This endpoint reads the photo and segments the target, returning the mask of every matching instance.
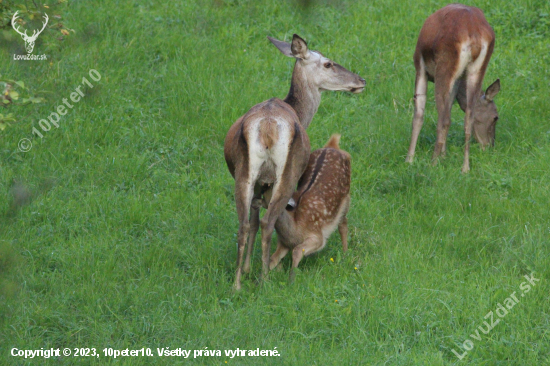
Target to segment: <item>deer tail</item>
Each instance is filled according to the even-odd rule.
[[[328,141],[324,147],[325,148],[331,148],[335,149],[340,150],[339,144],[341,136],[340,134],[333,134]]]
[[[270,149],[277,141],[279,136],[278,126],[276,120],[269,118],[265,118],[262,122],[260,126],[260,132],[259,130],[260,138],[260,142],[266,149]]]

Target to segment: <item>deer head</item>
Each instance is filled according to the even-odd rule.
[[[319,106],[321,99],[321,92],[329,90],[332,91],[348,91],[354,93],[361,93],[365,87],[366,83],[364,79],[331,60],[323,56],[320,52],[309,49],[305,41],[295,33],[291,43],[280,41],[268,36],[268,38],[277,48],[280,52],[289,57],[295,58],[296,62],[294,67],[290,89],[288,94],[284,101],[290,105],[297,113],[301,123],[304,128],[308,127]]]
[[[45,28],[47,24],[49,19],[47,14],[46,13],[44,17],[45,21],[41,30],[37,32],[38,31],[34,30],[32,36],[28,36],[26,33],[26,30],[23,32],[20,31],[16,25],[16,23],[18,11],[16,11],[12,18],[12,26],[16,32],[20,34],[25,42],[25,47],[28,54],[32,53],[34,46],[36,40],[38,36]]]
[[[304,82],[310,83],[319,90],[346,91],[354,93],[361,93],[365,86],[365,80],[358,75],[349,71],[342,66],[327,58],[317,51],[310,50],[304,40],[294,33],[292,42],[289,43],[277,40],[271,37],[267,37],[284,55],[297,59],[297,65],[302,71],[304,75]]]
[[[496,106],[493,99],[500,90],[500,80],[498,79],[488,87],[484,95],[480,97],[474,108],[474,123],[473,125],[474,135],[477,141],[484,147],[488,145],[494,146],[496,125],[498,118],[498,114]]]

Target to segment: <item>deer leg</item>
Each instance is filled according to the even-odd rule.
[[[348,232],[347,217],[344,216],[343,220],[342,221],[338,226],[339,234],[340,234],[344,253],[347,251],[348,247]]]
[[[262,230],[262,279],[268,275],[271,246],[271,238],[276,220],[285,208],[296,186],[296,182],[290,182],[281,175],[281,180],[275,184],[273,191],[273,195],[269,203],[267,211],[260,221],[260,225]]]
[[[470,169],[469,160],[470,145],[470,141],[474,119],[473,118],[473,108],[476,102],[479,97],[480,83],[481,79],[479,74],[467,75],[466,86],[466,94],[467,104],[465,112],[464,129],[465,133],[465,137],[464,160],[462,168],[462,173],[468,173]]]
[[[422,61],[420,68],[416,73],[414,102],[415,106],[414,115],[412,125],[412,130],[410,146],[407,155],[406,162],[412,163],[419,134],[423,124],[424,114],[426,101],[427,81],[428,83],[426,72]]]
[[[241,290],[242,261],[245,247],[250,231],[249,216],[253,193],[253,186],[247,183],[247,178],[244,177],[240,179],[238,177],[236,180],[235,196],[238,216],[239,220],[238,243],[237,266],[234,288],[237,290]]]
[[[296,188],[298,182],[307,165],[309,158],[309,145],[303,145],[301,140],[297,139],[292,144],[285,159],[288,159],[283,168],[277,171],[277,181],[272,189],[272,195],[268,205],[267,211],[260,221],[262,232],[262,279],[267,276],[269,269],[269,265],[271,246],[271,237],[276,221],[284,210]]]
[[[449,117],[448,122],[445,126],[444,124],[444,129],[443,134],[445,137],[444,143],[441,151],[441,155],[444,157],[446,154],[446,141],[448,136],[448,132],[450,127],[451,121],[451,113],[454,101],[456,97],[458,90],[459,86],[459,82],[455,81],[453,86],[451,88],[449,100],[450,99],[449,113],[448,111]]]
[[[244,273],[249,273],[251,265],[250,265],[253,248],[255,241],[256,236],[259,228],[259,221],[260,209],[262,204],[261,191],[260,186],[254,188],[254,197],[252,201],[250,216],[250,234],[248,239],[247,252],[243,268]]]
[[[282,171],[277,175],[279,179],[272,188],[272,195],[268,205],[267,211],[260,221],[260,225],[262,230],[262,279],[268,275],[271,246],[271,238],[275,223],[284,210],[296,188],[297,182],[303,170],[299,171],[296,165],[300,166],[301,159],[296,157],[287,163]],[[291,150],[288,155],[291,156],[293,151]],[[305,156],[303,160],[307,161]]]
[[[289,248],[288,248],[281,243],[280,239],[278,239],[277,248],[275,252],[273,254],[270,259],[269,269],[272,270],[280,264],[282,259],[284,258],[289,251]]]
[[[437,138],[432,161],[433,165],[437,164],[438,159],[444,149],[445,149],[447,134],[450,125],[451,109],[453,100],[452,96],[454,87],[454,80],[450,79],[447,72],[441,71],[435,78],[435,88],[436,104],[438,112],[437,134]]]
[[[348,247],[348,225],[347,216],[346,216],[349,210],[350,201],[350,197],[349,194],[346,198],[345,202],[343,203],[345,206],[343,212],[343,217],[341,221],[338,226],[338,228],[342,243],[344,253],[347,251]]]
[[[243,273],[250,273],[250,266],[252,253],[255,240],[259,227],[259,221],[260,207],[252,206],[250,214],[250,233],[248,238],[247,251],[245,261],[243,267]]]
[[[324,238],[321,236],[311,236],[306,239],[303,243],[295,247],[292,252],[292,265],[289,276],[289,282],[293,283],[295,278],[295,274],[294,269],[298,267],[299,264],[303,257],[316,252],[320,250],[324,245]]]

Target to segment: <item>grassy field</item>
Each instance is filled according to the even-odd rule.
[[[15,32],[12,41],[0,40],[0,71],[4,77],[23,81],[32,93],[45,99],[45,103],[9,108],[19,120],[0,133],[0,365],[68,364],[169,365],[175,364],[240,365],[550,365],[550,3],[545,0],[483,0],[467,3],[482,8],[498,39],[483,87],[500,77],[502,89],[496,100],[500,112],[495,147],[486,151],[473,144],[470,174],[460,174],[463,152],[463,114],[455,104],[446,157],[436,168],[429,165],[435,139],[436,115],[432,83],[428,90],[427,111],[414,165],[405,164],[413,113],[414,69],[412,59],[416,38],[425,18],[447,3],[439,1],[276,1],[216,0],[104,2],[69,1],[63,9],[64,22],[73,32],[54,48],[37,38],[34,54],[47,53],[48,61],[13,61],[13,54],[25,54],[23,41]],[[342,134],[341,146],[352,155],[352,203],[349,216],[350,250],[343,256],[339,236],[333,235],[324,251],[302,261],[294,285],[287,285],[288,257],[283,272],[273,272],[263,287],[255,284],[261,268],[259,238],[255,247],[252,274],[244,279],[242,292],[233,293],[238,225],[231,178],[223,157],[223,139],[231,124],[255,104],[275,96],[283,98],[288,90],[293,63],[268,42],[266,35],[289,41],[296,32],[313,48],[367,79],[364,94],[326,93],[308,132],[313,149],[321,147],[334,131]],[[42,139],[31,131],[81,84],[84,76],[93,85],[80,88],[85,95]],[[12,349],[95,348],[101,357],[16,358],[9,355]],[[474,334],[514,291],[519,301],[488,334]],[[222,357],[156,357],[157,348],[221,351]],[[150,347],[155,357],[105,357],[102,349],[138,349]],[[226,357],[223,350],[246,349],[275,350],[281,357]],[[520,286],[532,272],[539,281],[522,298]],[[18,150],[18,140],[29,137],[34,145],[27,154]],[[90,79],[90,68],[100,72],[100,81]],[[461,360],[452,352],[465,353],[464,344],[471,349]]]

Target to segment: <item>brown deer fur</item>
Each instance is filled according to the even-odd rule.
[[[239,221],[237,269],[235,283],[236,290],[241,289],[242,262],[246,242],[249,241],[250,250],[259,226],[262,228],[262,257],[265,264],[262,276],[267,275],[271,238],[276,219],[289,200],[299,179],[307,164],[310,152],[309,140],[304,128],[300,125],[297,113],[287,104],[276,97],[255,106],[231,127],[225,139],[224,155],[230,172],[235,179],[235,197]],[[259,205],[252,201],[261,200],[263,193],[271,184],[273,193],[267,210],[260,223],[259,216]],[[251,225],[253,229],[250,239]]]
[[[307,165],[310,152],[309,140],[305,130],[310,123],[319,106],[322,90],[337,90],[361,93],[365,86],[365,80],[325,57],[317,51],[309,50],[305,41],[295,34],[291,43],[284,42],[268,37],[271,42],[285,55],[296,59],[290,90],[284,101],[274,98],[255,106],[246,114],[237,120],[229,130],[225,140],[224,153],[228,168],[235,180],[235,197],[239,222],[237,266],[235,288],[240,290],[242,271],[249,272],[252,249],[258,229],[262,227],[262,278],[268,274],[271,237],[276,219],[284,209]],[[264,201],[262,197],[267,190],[272,198],[261,221],[259,217],[260,207]],[[246,258],[243,266],[243,252],[248,242]]]
[[[406,161],[412,163],[416,145],[423,121],[426,99],[427,81],[435,82],[435,96],[438,113],[437,138],[433,156],[434,165],[439,156],[445,153],[447,136],[450,122],[452,102],[457,99],[461,108],[465,111],[464,129],[465,133],[465,148],[462,172],[469,172],[469,143],[473,126],[475,138],[483,147],[494,142],[495,127],[498,116],[493,99],[500,89],[499,80],[492,84],[483,96],[481,89],[486,69],[493,51],[495,40],[495,35],[480,9],[459,4],[451,4],[437,11],[426,20],[420,32],[414,55],[414,62],[416,70],[415,105],[411,141]]]
[[[294,275],[293,269],[297,267],[303,257],[319,251],[325,246],[327,239],[338,226],[344,251],[347,251],[347,214],[350,202],[351,158],[349,154],[338,147],[340,135],[333,135],[324,148],[314,151],[310,156],[307,168],[299,182],[298,190],[293,194],[293,198],[296,203],[296,207],[290,210],[283,211],[279,216],[275,225],[278,238],[278,243],[276,251],[270,258],[270,269],[275,268],[289,251],[292,251],[292,268],[290,274],[291,282]]]

